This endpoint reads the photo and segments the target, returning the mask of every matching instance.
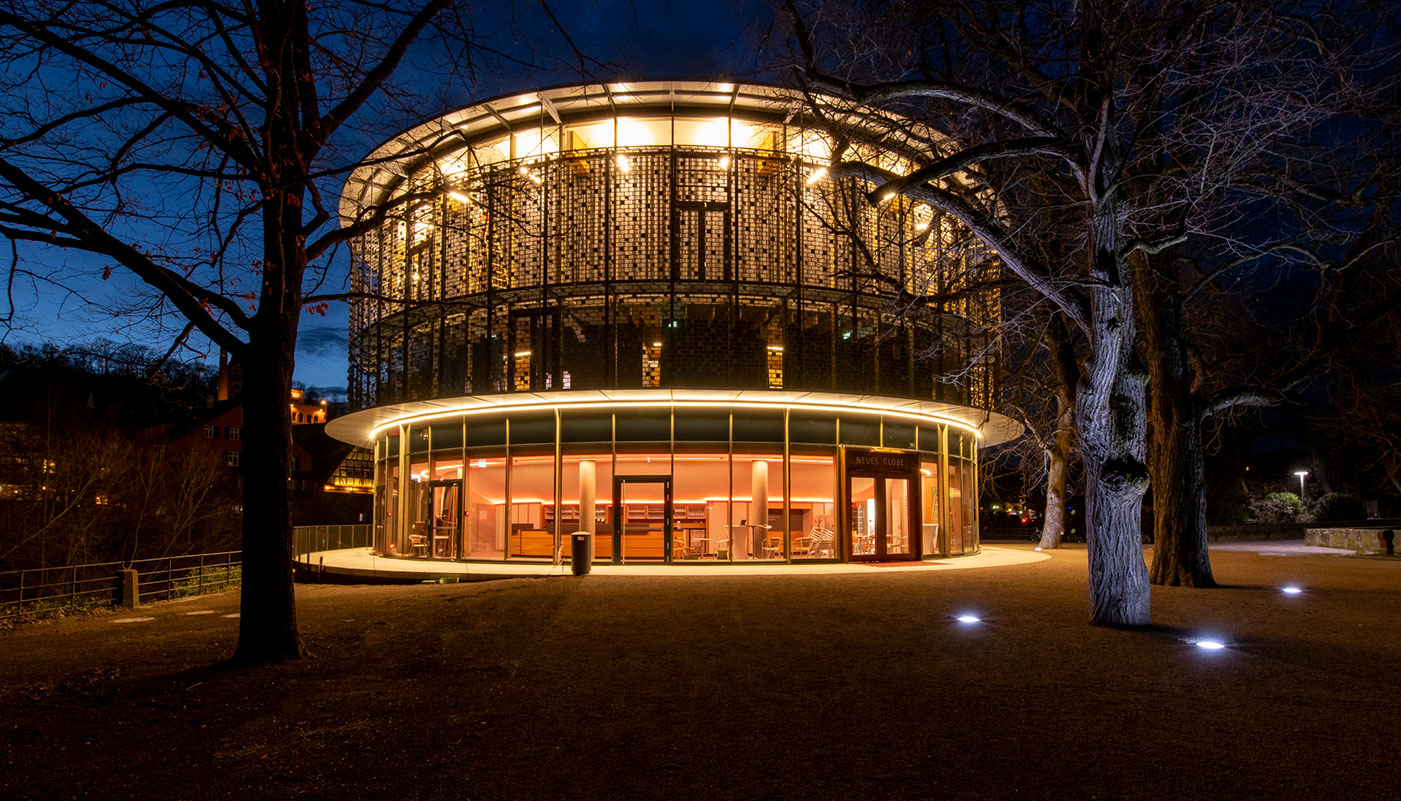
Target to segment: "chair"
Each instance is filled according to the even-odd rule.
[[[766,536],[763,541],[762,548],[763,558],[781,558],[783,555],[783,536],[779,534]]]
[[[806,539],[810,540],[811,544],[807,554],[814,558],[835,558],[835,534],[829,529],[820,526],[812,529]]]
[[[422,534],[409,534],[409,543],[416,556],[426,555],[426,536]]]

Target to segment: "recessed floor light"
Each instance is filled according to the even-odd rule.
[[[1293,595],[1302,594],[1302,589],[1296,586],[1290,586],[1283,587],[1281,591],[1286,594]]]
[[[1205,640],[1196,640],[1195,645],[1199,648],[1205,650],[1221,650],[1225,648],[1225,644],[1216,640],[1203,639]]]
[[[981,622],[979,617],[965,614],[957,617],[956,620],[961,623],[969,624]]]

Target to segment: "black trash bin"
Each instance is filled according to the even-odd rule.
[[[592,555],[591,536],[590,532],[577,532],[571,535],[571,567],[573,575],[587,575],[591,570]]]

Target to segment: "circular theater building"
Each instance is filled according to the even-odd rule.
[[[989,411],[997,394],[997,262],[956,224],[900,197],[870,204],[868,182],[828,175],[831,140],[811,123],[811,101],[792,91],[766,86],[688,82],[572,85],[484,102],[418,126],[380,147],[354,171],[340,203],[347,221],[382,220],[354,241],[349,387],[354,412],[329,423],[328,433],[375,451],[374,551],[383,556],[445,560],[555,562],[569,557],[571,533],[592,531],[595,562],[709,563],[919,560],[977,552],[977,449],[1017,436],[1019,424]],[[909,172],[900,150],[937,147],[937,134],[910,126],[897,143],[865,154],[889,170]]]

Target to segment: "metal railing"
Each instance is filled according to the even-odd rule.
[[[307,561],[306,557],[313,552],[354,548],[373,547],[371,524],[350,524],[343,525],[298,526],[293,528],[294,553],[299,561]]]
[[[0,613],[10,613],[27,606],[46,605],[56,608],[74,608],[117,603],[122,570],[136,570],[139,601],[164,600],[216,591],[239,584],[241,580],[241,550],[134,560],[128,563],[112,562],[0,571]]]

